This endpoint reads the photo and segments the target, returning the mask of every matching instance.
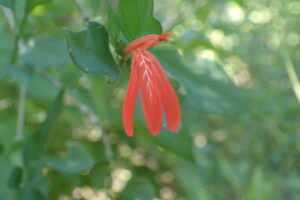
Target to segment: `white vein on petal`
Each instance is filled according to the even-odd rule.
[[[140,64],[141,68],[143,65],[145,69],[143,75],[143,80],[146,80],[146,87],[148,94],[149,92],[150,99],[152,98],[153,94],[152,89],[153,91],[153,83],[150,76],[151,74],[152,76],[152,72],[148,64],[147,63],[151,62],[151,60],[142,54],[140,54],[142,60],[141,60]]]

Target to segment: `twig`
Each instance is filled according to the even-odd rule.
[[[113,156],[113,152],[110,144],[109,141],[108,137],[106,133],[103,133],[102,137],[103,139],[103,143],[105,147],[105,152],[107,157],[109,161],[110,167],[113,168],[115,162],[114,161]]]
[[[15,37],[13,51],[11,58],[11,62],[13,63],[16,63],[17,58],[19,51],[20,40],[23,32],[25,28],[27,22],[28,14],[26,13],[23,18],[20,25],[19,30],[18,28],[16,35],[15,33]]]
[[[12,9],[7,8],[3,6],[2,5],[2,9],[7,22],[8,29],[10,33],[10,34],[13,38],[14,32],[15,23],[14,19],[13,14],[11,10]]]
[[[80,0],[73,0],[73,1],[75,5],[78,9],[81,14],[83,19],[85,22],[89,21],[91,17],[90,16],[85,7],[83,6],[82,5],[79,1]]]
[[[17,31],[16,24],[13,13],[11,10],[3,7],[3,11],[9,28],[10,33],[14,40],[13,52],[11,56],[11,63],[14,64],[17,62],[17,56],[19,52],[19,45],[22,33],[24,31],[27,20],[27,12],[24,16],[20,25],[19,29]],[[19,90],[18,109],[17,120],[16,131],[15,140],[19,141],[23,139],[24,133],[24,126],[25,112],[26,92],[27,88],[26,84],[20,84]]]
[[[26,85],[20,85],[19,96],[18,113],[17,120],[17,124],[16,131],[15,140],[18,141],[22,140],[24,135],[24,121],[25,111],[26,93]]]
[[[177,15],[178,17],[172,20],[166,21],[163,25],[164,28],[166,32],[170,31],[172,29],[181,22],[188,18],[190,16],[195,13],[195,11],[200,8],[203,2],[201,0],[197,0],[193,5],[186,9],[181,13]]]

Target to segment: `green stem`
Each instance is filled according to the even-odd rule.
[[[16,36],[14,41],[13,50],[11,58],[11,62],[14,63],[16,63],[17,57],[17,55],[19,51],[18,42],[19,44],[19,38],[20,40],[19,36]]]
[[[300,82],[297,75],[295,68],[291,59],[287,51],[285,49],[284,51],[284,57],[285,67],[287,72],[292,86],[297,99],[300,104]]]
[[[4,7],[2,7],[3,14],[7,23],[6,23],[7,25],[9,34],[12,39],[14,38],[14,31],[15,23],[12,11],[11,10],[11,9]]]
[[[8,25],[13,38],[14,38],[13,51],[12,49],[11,61],[12,65],[17,63],[17,58],[19,51],[19,42],[21,38],[23,32],[24,32],[27,20],[28,14],[26,13],[23,18],[19,27],[18,29],[16,26],[16,22],[15,17],[11,11],[11,10],[8,11],[4,10]],[[27,88],[25,84],[21,84],[19,88],[18,110],[17,119],[16,131],[15,140],[19,141],[23,139],[24,133],[24,126],[25,112],[26,92]]]
[[[15,140],[19,141],[23,139],[24,127],[25,110],[26,94],[26,85],[20,85],[19,96],[18,114],[17,120],[17,124],[16,131]]]
[[[19,52],[19,42],[23,33],[24,32],[27,21],[28,16],[26,13],[22,20],[19,28],[16,35],[15,36],[14,42],[12,55],[11,57],[11,61],[12,63],[16,63],[17,59],[17,56]]]
[[[88,22],[90,20],[90,16],[85,7],[81,4],[79,0],[73,0],[73,1],[75,5],[78,9],[81,14],[82,18],[83,18],[84,22]]]
[[[111,169],[113,169],[114,165],[113,153],[111,145],[110,145],[108,137],[106,133],[102,133],[103,142],[105,149],[105,153],[110,165]]]

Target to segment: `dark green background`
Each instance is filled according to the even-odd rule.
[[[297,200],[300,196],[300,86],[298,78],[300,71],[300,2],[296,0],[203,0],[0,0],[0,200],[100,200],[111,199],[132,200],[136,199],[189,200],[279,200],[284,199]],[[165,124],[160,135],[155,137],[148,133],[138,101],[135,115],[135,137],[127,138],[122,125],[122,104],[128,83],[130,70],[130,58],[125,64],[121,64],[122,49],[131,41],[141,36],[153,33],[158,34],[169,31],[172,35],[172,42],[161,44],[151,50],[162,64],[179,97],[183,112],[182,128],[176,133],[169,132]]]

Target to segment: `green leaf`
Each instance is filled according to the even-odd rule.
[[[188,162],[182,161],[177,164],[176,169],[177,177],[180,185],[182,186],[186,193],[188,197],[188,199],[203,199],[208,200],[210,199],[208,195],[203,187],[203,185],[201,181],[201,177],[199,171],[199,169],[194,165]]]
[[[107,15],[106,28],[109,34],[114,40],[114,42],[117,42],[119,40],[120,32],[121,34],[120,27],[118,25],[116,16],[115,15],[111,7],[109,6]]]
[[[111,170],[109,162],[97,162],[91,169],[88,174],[87,176],[83,177],[84,179],[84,184],[88,185],[92,185],[97,188],[101,188],[105,187],[105,180],[107,180],[111,175]],[[98,155],[98,157],[100,157],[104,158],[105,156]]]
[[[12,52],[13,43],[9,35],[10,32],[9,31],[8,27],[6,26],[6,22],[4,17],[1,17],[0,22],[0,36],[1,40],[0,45],[0,77],[3,76],[3,72],[8,70],[7,69],[6,65],[9,61],[10,63],[10,59]]]
[[[180,133],[168,133],[164,132],[159,135],[153,139],[157,142],[155,143],[159,144],[162,147],[174,153],[175,153],[175,155],[181,156],[187,159],[192,161],[194,160],[193,155],[192,148],[191,148],[193,144],[188,134],[185,134],[185,131],[180,131]]]
[[[93,17],[94,16],[96,15],[96,17],[99,13],[99,9],[103,7],[101,7],[102,5],[100,4],[104,2],[101,0],[89,0],[88,2],[88,6],[90,9]],[[105,15],[105,13],[102,14]],[[100,11],[101,13],[101,10]]]
[[[194,63],[188,63],[184,62],[176,49],[172,48],[156,48],[154,52],[167,72],[171,74],[173,78],[183,84],[187,94],[183,102],[183,106],[193,111],[212,113],[228,113],[240,111],[244,109],[245,103],[238,89],[233,84],[228,76],[218,64],[212,61],[204,60]]]
[[[70,55],[75,65],[81,70],[88,73],[110,75],[110,81],[112,82],[118,79],[119,73],[118,69],[111,54],[109,49],[108,34],[105,27],[96,22],[90,22],[86,30],[79,32],[73,32],[68,30],[64,30],[65,37],[68,45]]]
[[[240,177],[236,168],[237,168],[237,164],[235,163],[232,164],[223,157],[222,156],[218,156],[220,170],[225,178],[227,179],[230,185],[233,189],[241,189],[241,185],[242,185],[240,181]]]
[[[26,84],[27,83],[32,79],[33,75],[34,72],[32,67],[27,65],[16,66],[8,62],[7,67],[9,71],[11,76],[15,79],[22,84]]]
[[[276,181],[271,179],[275,179],[262,169],[257,167],[254,171],[251,178],[248,182],[249,185],[245,194],[246,199],[275,199],[277,195],[277,194],[274,190],[275,188],[275,191],[280,188],[276,188]]]
[[[0,156],[0,189],[0,199],[3,200],[7,199],[11,199],[13,198],[12,189],[11,191],[9,187],[7,187],[7,182],[9,178],[10,173],[13,168],[13,163],[12,165],[11,160],[3,156]]]
[[[44,200],[48,199],[46,198],[48,191],[48,186],[45,177],[39,175],[33,179],[28,183],[24,186],[24,188],[21,192],[21,200]]]
[[[29,79],[27,90],[28,96],[29,96],[33,99],[49,103],[56,97],[57,93],[60,90],[53,86],[47,79],[46,81],[45,77],[37,73],[36,73],[31,76],[32,77],[26,76],[31,79]],[[25,78],[25,77],[23,79],[27,80]],[[23,76],[25,76],[24,73]]]
[[[14,5],[14,1],[16,0],[0,0],[0,4],[2,4],[4,6],[8,7],[12,9]]]
[[[14,139],[15,135],[13,134],[11,134],[15,132],[15,130],[16,120],[14,116],[14,114],[13,117],[6,114],[6,119],[2,119],[0,123],[0,139],[2,146],[4,155],[12,146],[13,146],[15,141]]]
[[[28,45],[29,47],[21,57],[22,60],[29,65],[37,67],[50,67],[61,66],[72,63],[71,62],[69,58],[66,45],[65,46],[64,42],[56,38],[48,36],[37,36],[37,37],[30,41]]]
[[[92,157],[88,151],[79,143],[78,143],[73,142],[69,144],[69,149],[66,155],[59,157],[51,157],[46,160],[47,164],[54,169],[61,172],[66,173],[78,173],[86,171],[90,169],[94,165],[94,161]]]
[[[22,169],[19,167],[14,167],[12,171],[9,178],[8,182],[8,186],[12,189],[18,190],[20,188],[20,184],[22,180]]]
[[[28,13],[36,6],[40,4],[49,3],[53,1],[51,0],[27,0],[26,9],[26,10]]]
[[[2,142],[0,140],[0,155],[4,152],[4,148]]]
[[[40,126],[36,132],[34,133],[25,141],[23,153],[23,157],[25,166],[29,174],[29,176],[35,176],[36,174],[40,174],[41,170],[43,166],[43,159],[44,149],[48,139],[50,133],[52,128],[56,123],[59,116],[62,110],[64,90],[61,90],[54,102],[50,108],[46,119]]]
[[[146,136],[148,140],[152,140],[162,148],[167,150],[173,153],[178,156],[180,156],[188,160],[193,161],[194,161],[193,151],[192,148],[194,144],[190,137],[190,136],[186,130],[187,129],[182,130],[181,129],[179,133],[171,133],[167,131],[162,131],[158,136],[154,137],[150,134],[147,132]]]
[[[133,177],[129,182],[127,186],[124,191],[119,198],[121,200],[144,199],[142,200],[152,200],[155,196],[155,191],[153,186],[149,180],[145,178],[135,177]]]
[[[245,7],[246,4],[244,0],[233,0],[242,7]]]
[[[150,34],[161,34],[162,28],[160,22],[153,17],[153,13],[154,7],[153,0],[121,0],[120,3],[117,14],[117,19],[120,27],[122,31],[128,40],[131,41],[139,37]]]

